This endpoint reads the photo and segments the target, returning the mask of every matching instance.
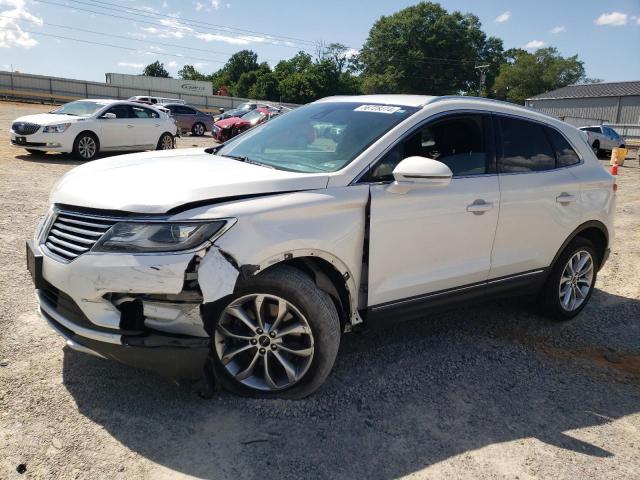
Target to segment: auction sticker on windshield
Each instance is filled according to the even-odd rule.
[[[401,110],[401,107],[384,105],[362,105],[354,109],[354,111],[369,112],[392,114]]]

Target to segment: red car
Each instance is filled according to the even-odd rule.
[[[252,110],[240,117],[233,117],[220,120],[214,124],[212,134],[215,140],[222,143],[247,130],[267,121],[279,113],[268,108],[260,107]]]

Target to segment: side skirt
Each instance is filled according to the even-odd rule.
[[[368,307],[366,313],[367,324],[371,327],[381,326],[393,322],[423,318],[425,314],[451,308],[455,306],[473,301],[481,301],[489,299],[503,297],[507,295],[524,297],[537,295],[545,281],[548,273],[548,269],[538,269],[481,282],[439,291],[427,294],[393,301]]]

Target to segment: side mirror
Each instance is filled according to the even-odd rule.
[[[113,119],[117,118],[116,114],[112,113],[106,113],[100,118],[107,119]]]
[[[413,156],[403,160],[397,165],[393,171],[393,175],[395,180],[387,189],[389,192],[402,194],[419,187],[446,187],[451,181],[453,174],[447,165],[439,161],[425,157]]]
[[[219,108],[219,113],[221,114],[225,112],[225,109],[223,108]]]

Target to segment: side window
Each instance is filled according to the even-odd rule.
[[[445,163],[452,171],[455,176],[481,175],[487,173],[488,155],[487,137],[484,125],[484,115],[457,115],[434,121],[401,142],[390,150],[373,169],[370,176],[370,181],[388,181],[393,180],[392,172],[400,161],[411,156],[420,156],[434,159]]]
[[[157,113],[147,108],[135,106],[131,107],[133,113],[133,117],[136,118],[158,118],[159,116]]]
[[[552,128],[545,128],[546,131],[555,152],[557,163],[557,167],[564,167],[576,164],[580,162],[580,159],[575,151],[560,132]]]
[[[555,169],[555,157],[550,144],[541,125],[525,120],[503,117],[499,117],[502,140],[502,157],[498,161],[498,172],[503,173],[523,173]]]
[[[130,118],[130,114],[129,107],[128,105],[116,105],[108,109],[106,113],[112,113],[116,115],[116,118]]]

